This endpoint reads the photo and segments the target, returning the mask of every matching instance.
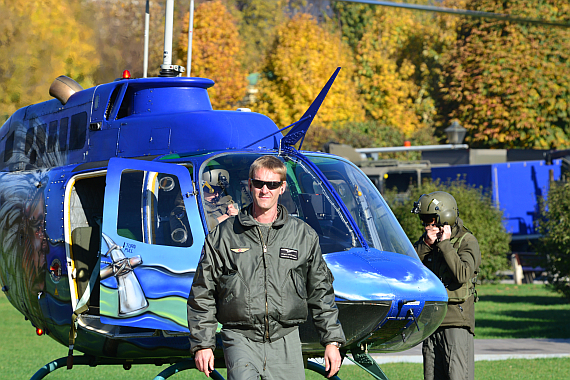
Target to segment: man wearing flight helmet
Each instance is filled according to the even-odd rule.
[[[474,380],[474,330],[475,326],[474,303],[477,297],[474,287],[481,260],[481,254],[477,240],[463,224],[454,197],[445,192],[438,191],[422,195],[414,205],[412,212],[418,214],[425,229],[424,233],[414,245],[421,261],[440,278],[448,292],[448,307],[446,315],[438,330],[424,341],[422,349],[424,365],[424,379],[429,380],[437,379],[464,380]]]
[[[223,221],[230,217],[238,214],[238,210],[234,205],[231,196],[229,195],[222,196],[224,192],[229,186],[229,174],[227,170],[222,169],[206,168],[203,173],[203,186],[204,202],[203,204],[207,217],[208,228],[210,231]]]

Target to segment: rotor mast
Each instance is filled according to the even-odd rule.
[[[188,38],[187,61],[187,71],[186,76],[189,77],[191,76],[192,51],[193,26],[194,10],[194,0],[191,0],[190,3],[189,15]]]
[[[147,78],[148,71],[149,39],[150,12],[149,1],[151,0],[146,0],[145,16],[144,31],[144,47],[143,70],[143,78]]]
[[[185,71],[184,67],[176,65],[172,65],[172,51],[173,29],[174,0],[166,0],[165,19],[164,42],[163,63],[160,67],[160,77],[175,77],[180,76],[181,73]]]

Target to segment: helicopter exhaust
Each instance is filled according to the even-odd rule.
[[[70,97],[75,93],[83,90],[83,87],[75,81],[67,76],[61,75],[53,81],[49,89],[49,94],[53,97],[57,99],[64,105],[65,105]]]

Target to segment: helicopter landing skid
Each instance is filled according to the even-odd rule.
[[[73,356],[72,365],[88,365],[92,367],[99,365],[123,365],[123,369],[129,370],[133,364],[151,364],[160,365],[164,363],[151,360],[135,361],[131,362],[123,360],[111,359],[104,359],[86,355],[80,356]],[[196,367],[193,359],[185,359],[171,365],[155,377],[154,380],[164,380],[175,374],[188,369],[195,369]],[[32,376],[30,380],[40,380],[56,370],[67,366],[68,358],[67,356],[55,360],[47,364],[41,368]],[[318,373],[324,376],[328,374],[323,366],[308,360],[307,365],[307,369]],[[225,380],[223,376],[215,370],[209,376],[214,380]],[[223,368],[224,364],[223,360],[220,361],[216,360],[216,367]],[[330,378],[332,380],[342,380],[336,375]]]
[[[86,355],[80,356],[73,356],[71,361],[72,366],[83,365],[88,365],[91,367],[95,367],[99,365],[122,365],[125,370],[129,370],[133,365],[142,364],[153,364],[159,366],[170,363],[166,360],[140,359],[131,361],[107,358],[103,358]],[[160,380],[165,379],[183,370],[196,368],[193,359],[177,359],[180,360],[171,365],[154,378]],[[67,367],[69,357],[66,356],[55,360],[47,364],[38,370],[29,380],[40,380],[48,375],[58,369]],[[218,372],[214,370],[209,376],[214,380],[224,380],[223,376]],[[216,360],[216,366],[222,368],[225,363],[221,360]]]

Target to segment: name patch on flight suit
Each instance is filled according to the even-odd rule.
[[[298,260],[298,251],[293,249],[284,248],[280,248],[279,258],[294,260]]]

